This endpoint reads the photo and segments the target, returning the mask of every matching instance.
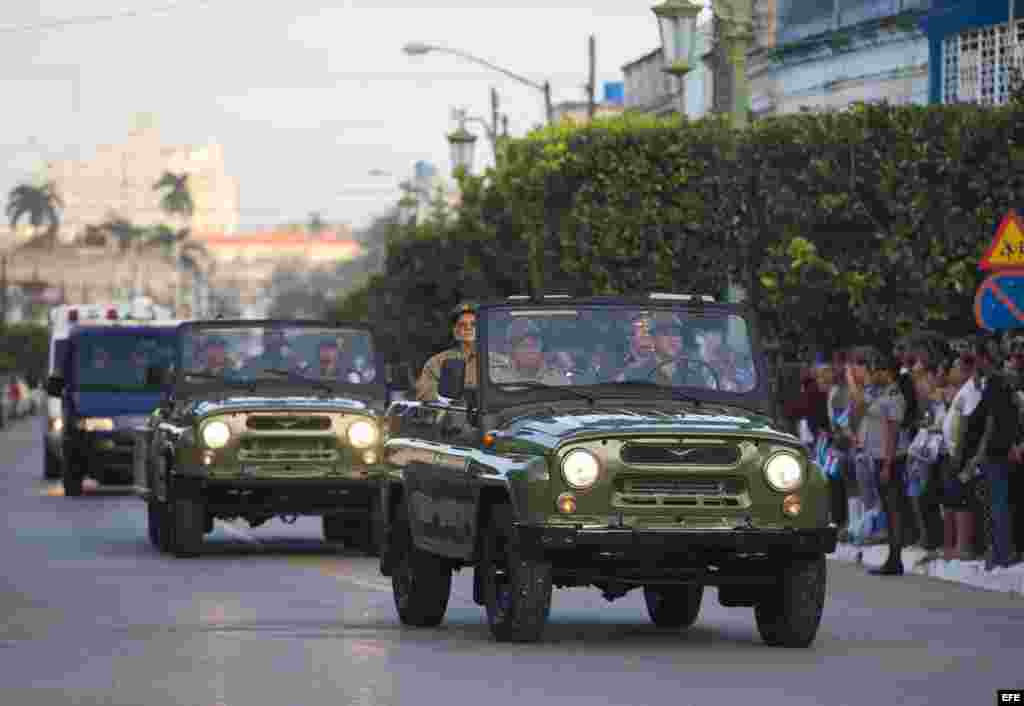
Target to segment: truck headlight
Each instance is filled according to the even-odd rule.
[[[589,488],[596,483],[600,473],[600,465],[598,459],[588,451],[581,449],[576,449],[566,454],[562,461],[561,468],[563,477],[570,486],[577,489]]]
[[[372,445],[378,440],[379,434],[377,426],[370,422],[362,420],[353,423],[348,427],[347,432],[348,440],[353,447],[359,449],[366,448]]]
[[[764,466],[764,475],[769,485],[775,490],[781,492],[791,492],[799,488],[804,480],[804,470],[799,458],[794,454],[787,452],[778,452],[770,457]]]
[[[205,445],[212,449],[216,449],[221,448],[227,444],[231,434],[229,426],[225,423],[221,421],[212,421],[205,425],[202,430],[202,438]]]
[[[89,417],[78,419],[77,426],[80,430],[88,432],[113,431],[114,427],[114,421],[110,418],[105,418]]]

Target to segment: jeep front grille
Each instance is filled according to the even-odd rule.
[[[256,431],[328,431],[332,425],[330,416],[304,415],[280,415],[276,416],[264,415],[254,415],[247,418],[246,425],[248,429]]]
[[[625,464],[636,465],[701,466],[733,466],[739,462],[741,455],[739,447],[735,445],[708,445],[686,444],[658,445],[638,444],[626,444],[620,452],[621,459]]]
[[[283,462],[292,461],[315,462],[333,462],[338,459],[339,453],[333,442],[333,438],[290,438],[259,437],[242,439],[237,459],[242,462]]]
[[[622,506],[678,506],[701,507],[746,507],[750,503],[744,482],[741,478],[685,476],[681,477],[635,477],[616,480],[613,503]]]

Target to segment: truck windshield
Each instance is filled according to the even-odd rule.
[[[146,385],[146,369],[152,366],[169,366],[173,359],[175,341],[173,331],[166,333],[155,333],[130,336],[125,335],[82,337],[76,347],[76,375],[78,386],[85,389],[135,389],[139,390],[158,389],[158,385]]]

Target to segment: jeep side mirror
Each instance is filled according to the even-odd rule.
[[[456,400],[462,400],[464,396],[465,386],[465,361],[453,358],[444,361],[441,369],[441,373],[438,388],[438,394],[443,397]]]
[[[157,365],[146,367],[145,380],[145,384],[149,386],[156,386],[163,387],[170,383],[170,376],[168,368]]]
[[[392,389],[402,391],[408,391],[411,387],[411,378],[409,365],[405,363],[389,364],[386,367],[386,382]]]
[[[47,379],[46,386],[47,395],[55,397],[61,397],[65,384],[64,377],[52,376]]]

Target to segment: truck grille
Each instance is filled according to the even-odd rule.
[[[248,417],[246,424],[247,428],[256,431],[325,431],[331,429],[331,418],[327,416],[306,415],[302,416],[289,415],[279,416],[263,416],[255,415]]]
[[[315,462],[332,462],[338,460],[339,454],[333,442],[333,438],[250,438],[241,440],[238,459],[243,462],[281,462],[292,461]]]
[[[626,444],[619,455],[624,463],[634,465],[662,465],[681,466],[706,465],[733,466],[740,461],[740,449],[734,445],[687,445],[683,444],[659,445]]]
[[[717,477],[647,477],[619,479],[616,483],[616,490],[613,501],[616,505],[633,506],[746,507],[750,504],[744,481],[739,478]]]

